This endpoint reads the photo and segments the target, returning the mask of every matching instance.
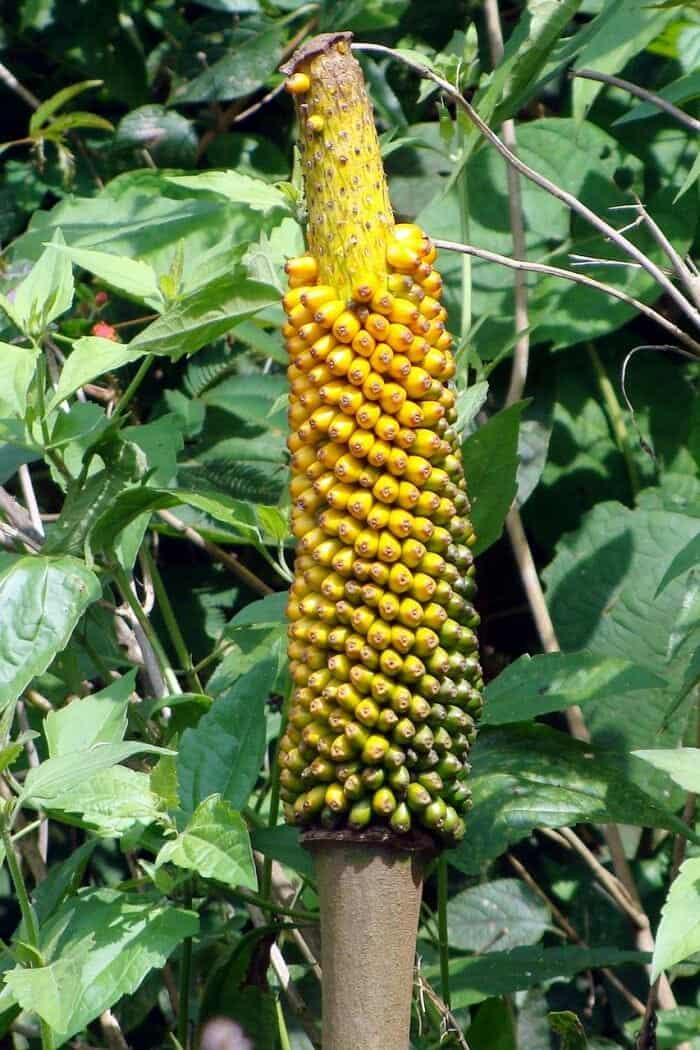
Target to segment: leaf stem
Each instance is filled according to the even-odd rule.
[[[41,960],[38,921],[30,900],[17,856],[7,825],[5,812],[0,818],[0,833],[5,852],[9,872],[26,930],[27,940]],[[52,1030],[45,1020],[39,1015],[41,1031],[41,1038],[42,1050],[54,1050],[55,1045]]]
[[[144,544],[141,551],[141,555],[152,578],[156,599],[167,631],[192,691],[202,693],[203,689],[201,682],[192,662],[191,654],[187,647],[158,567],[148,544]]]
[[[160,640],[143,608],[133,592],[131,586],[131,582],[123,568],[119,564],[115,556],[110,568],[123,599],[128,605],[152,648],[167,686],[174,695],[182,692],[181,688]]]
[[[189,1005],[191,981],[193,941],[192,937],[188,937],[183,941],[180,965],[179,982],[179,1007],[177,1023],[177,1034],[178,1040],[184,1050],[189,1050]],[[192,891],[188,889],[184,897],[184,907],[189,910],[192,906]]]
[[[275,750],[270,772],[270,799],[268,819],[268,827],[273,828],[277,825],[279,817],[280,787],[279,745]],[[261,887],[263,896],[269,898],[271,894],[272,870],[272,859],[266,855],[264,861]],[[289,702],[291,694],[291,688],[286,690],[281,716],[279,735],[278,739],[282,738],[286,731]]]
[[[276,1007],[280,1045],[281,1050],[292,1050],[286,1023],[280,998],[277,996],[276,1003]]]
[[[448,889],[448,863],[444,852],[439,858],[437,863],[438,923],[440,966],[442,998],[449,1010],[451,1006],[449,983],[449,947],[447,917]]]
[[[141,384],[152,364],[154,358],[151,353],[144,358],[137,371],[119,401],[111,418],[111,423],[113,424],[122,417]]]
[[[258,906],[264,910],[285,916],[297,921],[302,924],[307,925],[310,923],[318,923],[319,917],[317,913],[310,912],[288,908],[278,904],[273,900],[262,895],[246,889],[237,886],[233,892],[247,902]]]

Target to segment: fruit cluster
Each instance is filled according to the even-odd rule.
[[[381,821],[403,834],[416,822],[449,843],[464,835],[463,813],[469,806],[468,755],[481,705],[482,679],[474,630],[480,620],[474,608],[473,532],[456,431],[455,395],[449,384],[455,368],[433,243],[415,224],[398,224],[389,231],[384,279],[361,279],[345,299],[331,285],[318,283],[318,264],[311,254],[288,260],[289,289],[283,300],[288,321],[284,330],[289,357],[292,526],[298,545],[288,608],[290,669],[294,685],[288,723],[280,746],[281,790],[289,821],[359,828]]]

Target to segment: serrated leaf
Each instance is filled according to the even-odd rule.
[[[64,807],[71,791],[80,786],[92,776],[137,754],[147,753],[156,754],[172,754],[170,750],[138,741],[126,741],[118,743],[98,743],[87,749],[47,759],[27,772],[19,799],[21,803],[32,802],[37,805],[51,806],[58,799]]]
[[[554,653],[520,657],[486,686],[483,724],[494,725],[524,721],[552,711],[561,710],[573,704],[584,705],[592,701],[614,703],[620,696],[646,689],[663,687],[663,680],[651,671],[621,658],[603,657],[585,653]]]
[[[135,352],[127,345],[115,341],[93,336],[87,336],[76,340],[61,372],[58,385],[49,403],[49,410],[53,409],[87,383],[108,372],[119,369],[127,364],[139,361],[144,352]]]
[[[156,273],[148,263],[122,255],[82,248],[63,246],[57,249],[66,253],[75,264],[93,274],[118,291],[151,305],[160,312],[163,307],[163,300],[158,285]]]
[[[31,968],[18,968],[5,974],[5,982],[17,1002],[24,1009],[35,1012],[55,1031],[60,1031],[69,1025],[69,1000],[78,988],[92,947],[92,938],[89,934],[82,942],[74,945],[71,953],[46,966]]]
[[[145,486],[133,488],[114,499],[110,507],[96,523],[93,538],[94,546],[110,549],[120,532],[135,518],[146,511],[164,509],[182,505],[190,506],[202,511],[233,529],[241,541],[255,544],[278,543],[278,533],[286,530],[286,517],[276,508],[232,499],[220,493],[195,492],[181,489],[173,490]],[[270,534],[269,524],[275,525],[275,534]]]
[[[120,837],[166,818],[159,797],[152,791],[149,774],[120,765],[114,765],[91,774],[88,768],[86,776],[78,782],[70,783],[65,790],[60,790],[43,803],[43,807],[53,816],[57,816],[66,823],[83,827],[102,837]],[[79,761],[82,753],[76,753],[75,758]]]
[[[457,894],[448,901],[448,930],[450,947],[463,951],[474,952],[481,955],[493,951],[506,951],[518,946],[535,944],[543,935],[550,923],[549,909],[521,880],[504,878],[472,887]]]
[[[65,244],[61,230],[56,228],[51,242],[45,249],[28,275],[16,288],[12,306],[14,315],[17,319],[23,332],[32,337],[40,337],[49,323],[69,309],[73,301],[74,285],[70,260],[58,249]]]
[[[27,408],[27,393],[35,371],[39,350],[34,347],[19,347],[0,341],[0,418],[8,416],[24,418]]]
[[[76,624],[87,607],[101,595],[101,586],[96,576],[75,558],[38,555],[17,558],[0,575],[0,695],[0,710],[17,698],[35,676],[44,672],[53,659],[66,645]]]
[[[660,924],[656,936],[652,964],[652,981],[663,971],[682,961],[700,950],[700,857],[692,857],[684,861],[676,878],[671,885],[666,901],[662,909]]]
[[[229,170],[230,171],[209,171],[190,176],[168,176],[168,181],[196,192],[209,192],[223,196],[241,205],[246,205],[264,213],[274,208],[281,208],[288,212],[290,208],[289,198],[275,186],[267,181]]]
[[[277,660],[267,658],[237,680],[233,687],[219,697],[210,710],[200,720],[196,728],[186,730],[182,736],[177,761],[181,808],[188,815],[193,814],[199,804],[211,795],[218,794],[237,811],[244,806],[259,774],[266,743],[265,705],[276,676]]]
[[[120,743],[124,737],[127,724],[127,711],[130,697],[135,687],[135,669],[131,669],[123,676],[102,690],[87,697],[76,699],[62,709],[50,711],[43,722],[50,758],[88,749],[97,743]]]
[[[41,951],[49,961],[47,966],[30,970],[15,970],[6,975],[6,981],[26,1010],[40,1013],[55,1029],[56,1044],[61,1045],[124,996],[134,992],[152,968],[160,968],[181,941],[196,934],[199,922],[195,913],[166,904],[146,894],[126,893],[105,888],[83,890],[65,902],[42,929]]]
[[[230,886],[242,886],[257,890],[258,885],[249,836],[245,822],[237,811],[219,795],[213,795],[201,802],[194,811],[183,831],[173,840],[166,842],[159,852],[156,862],[158,866],[169,863],[197,873],[201,878],[212,879]]]
[[[230,331],[238,321],[252,316],[260,310],[278,302],[277,292],[268,286],[247,278],[240,268],[234,268],[231,274],[217,278],[194,291],[181,301],[168,306],[162,316],[142,330],[129,344],[130,351],[170,356],[174,360],[198,350],[205,345]]]

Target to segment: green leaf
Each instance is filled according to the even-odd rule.
[[[273,828],[253,828],[251,832],[251,840],[254,849],[303,875],[313,881],[315,876],[313,863],[310,853],[300,844],[299,835],[299,829],[288,825],[280,825]]]
[[[524,655],[503,670],[486,688],[483,724],[494,725],[524,721],[549,712],[561,710],[573,704],[584,705],[592,701],[615,703],[620,696],[646,689],[663,687],[663,681],[658,676],[642,667],[620,658],[602,657],[585,652],[540,654],[533,657]]]
[[[510,994],[518,990],[543,984],[554,979],[572,977],[583,970],[617,966],[629,963],[641,965],[650,957],[645,953],[623,950],[614,947],[590,948],[569,947],[546,948],[538,947],[517,947],[508,952],[493,952],[486,955],[459,958],[450,960],[450,986],[453,1009],[460,1009],[489,996]],[[429,967],[426,971],[429,978],[437,976],[437,967]]]
[[[633,661],[664,679],[665,686],[620,697],[616,702],[590,703],[586,718],[595,738],[617,741],[621,749],[674,746],[684,723],[685,711],[676,704],[684,689],[684,680],[699,642],[700,612],[695,575],[690,572],[668,584],[659,594],[659,586],[678,553],[697,535],[697,521],[685,514],[645,507],[633,511],[617,502],[600,503],[586,517],[579,532],[562,537],[554,560],[544,572],[549,605],[562,649],[588,649],[599,655]]]
[[[512,843],[520,840],[537,826],[562,827],[584,821],[611,822],[666,828],[696,839],[686,826],[656,798],[648,794],[636,785],[648,782],[648,774],[635,757],[620,755],[612,751],[595,749],[543,725],[526,723],[507,727],[482,729],[472,753],[473,768],[470,783],[473,794],[473,807],[468,819],[466,836],[458,848],[449,855],[449,860],[466,873],[478,873],[483,863],[500,855]]]
[[[700,1009],[693,1007],[677,1007],[672,1009],[658,1011],[656,1015],[656,1025],[655,1034],[658,1050],[675,1050],[676,1046],[686,1040],[692,1040],[700,1030]],[[637,1038],[643,1020],[638,1017],[625,1023],[625,1032],[632,1041]]]
[[[676,554],[667,569],[657,589],[657,594],[663,590],[668,584],[689,571],[697,568],[700,564],[700,532],[685,546]]]
[[[163,509],[184,505],[199,509],[232,529],[239,540],[257,545],[278,543],[278,533],[286,530],[286,518],[277,508],[247,503],[240,500],[234,500],[219,493],[195,492],[179,489],[168,490],[147,486],[133,488],[114,499],[110,508],[97,521],[93,535],[93,544],[104,549],[111,549],[119,533],[135,518],[145,511]],[[270,534],[270,525],[275,526],[275,534]]]
[[[660,924],[656,936],[652,964],[651,981],[655,980],[661,972],[682,961],[700,950],[700,857],[693,857],[685,860],[671,886],[665,903],[662,909]]]
[[[538,896],[520,880],[504,878],[495,880],[463,891],[450,898],[448,906],[449,947],[482,955],[492,951],[507,951],[518,946],[536,944],[550,925],[549,911]]]
[[[38,805],[50,806],[55,800],[60,800],[61,807],[65,808],[67,797],[77,788],[81,787],[90,777],[135,755],[143,753],[172,754],[169,750],[138,741],[125,741],[117,743],[98,743],[89,748],[47,759],[27,772],[19,799],[21,803],[32,802]]]
[[[68,858],[60,863],[52,865],[45,879],[36,885],[32,898],[33,904],[40,926],[48,920],[65,897],[76,891],[97,844],[95,839],[89,839],[72,852]]]
[[[88,112],[76,111],[57,118],[50,123],[46,128],[42,129],[41,137],[60,144],[66,132],[74,129],[85,128],[93,128],[108,131],[114,131],[114,126],[110,121],[98,115]]]
[[[185,445],[180,420],[175,414],[167,413],[150,422],[122,428],[124,438],[131,441],[143,451],[147,460],[149,473],[148,482],[158,486],[165,486],[173,482],[177,472],[177,457]]]
[[[58,249],[65,244],[60,228],[53,233],[52,243],[48,245],[28,275],[16,288],[13,303],[13,311],[23,331],[31,337],[39,338],[49,323],[69,309],[73,301],[74,285],[70,260]]]
[[[41,931],[41,951],[49,961],[47,966],[30,970],[15,969],[5,976],[7,983],[23,1008],[42,1015],[55,1029],[56,1045],[61,1045],[88,1025],[123,996],[133,994],[152,968],[161,968],[177,945],[198,932],[198,920],[195,913],[166,904],[146,894],[132,894],[104,888],[83,890],[63,904]]]
[[[700,96],[700,72],[694,72],[683,76],[662,88],[655,90],[655,94],[667,101],[677,104],[695,99]],[[618,127],[625,124],[661,115],[661,110],[650,102],[641,102],[633,106],[631,110],[615,120],[613,126]]]
[[[64,246],[59,249],[66,253],[75,264],[93,274],[118,291],[136,299],[147,303],[160,312],[163,307],[163,299],[158,284],[156,273],[148,263],[121,255],[89,249]]]
[[[276,187],[267,181],[229,170],[230,171],[209,171],[190,176],[168,176],[168,180],[174,184],[196,192],[209,192],[223,196],[241,205],[245,205],[264,213],[277,207],[289,212],[290,208],[289,198]]]
[[[281,30],[275,27],[264,32],[238,40],[233,48],[193,79],[175,88],[169,101],[176,104],[184,102],[198,102],[241,98],[255,91],[277,69],[281,56]]]
[[[638,750],[631,753],[637,757],[668,774],[674,782],[686,791],[700,794],[700,748],[690,747],[683,748]]]
[[[590,68],[600,72],[617,74],[633,56],[644,50],[647,44],[660,34],[665,25],[675,17],[674,12],[660,10],[644,0],[619,0],[616,4],[603,6],[585,45],[578,55],[576,64],[579,69]],[[575,119],[582,120],[602,88],[602,83],[576,78],[574,82],[573,97],[573,108]]]
[[[472,1019],[468,1030],[470,1046],[484,1046],[492,1050],[519,1050],[519,1024],[521,1017],[521,1010],[513,1011],[504,1008],[503,998],[494,996],[487,999],[471,1014]],[[545,1050],[543,1046],[534,1046],[528,1041],[521,1045],[531,1050]],[[549,1042],[545,1048],[549,1050]]]
[[[0,710],[19,696],[35,676],[44,672],[58,652],[65,648],[76,624],[88,606],[100,596],[101,588],[97,577],[81,562],[71,557],[36,556],[19,557],[0,573],[0,693]]]
[[[27,395],[35,370],[39,349],[32,347],[20,347],[0,342],[0,418],[10,416],[24,418],[27,408]]]
[[[94,87],[100,86],[103,82],[102,80],[86,80],[64,88],[39,105],[30,118],[29,129],[31,135],[36,135],[54,113],[79,94]]]
[[[462,450],[465,474],[472,507],[471,515],[477,538],[474,550],[475,554],[481,553],[497,540],[501,534],[505,518],[516,493],[516,485],[518,433],[521,415],[528,402],[521,401],[498,413],[463,442]]]
[[[63,709],[50,711],[43,722],[50,758],[86,750],[99,743],[118,743],[122,741],[126,731],[129,700],[135,686],[136,671],[133,669],[104,689],[87,697],[75,699]]]
[[[104,468],[89,476],[83,484],[74,483],[70,485],[60,515],[47,532],[44,550],[76,554],[88,547],[92,530],[119,498],[121,494],[142,479],[146,471],[146,457],[138,446],[125,440],[120,434],[112,432],[111,438],[99,443],[99,452],[105,464]],[[86,407],[77,405],[72,408]]]
[[[674,204],[693,186],[700,176],[700,152],[695,158],[691,167],[681,187],[678,191],[674,199]]]
[[[78,782],[69,782],[65,789],[60,788],[42,805],[50,814],[64,821],[87,829],[102,837],[120,837],[156,822],[165,822],[165,814],[160,798],[151,788],[150,774],[119,765],[93,773],[88,769],[86,776]],[[84,751],[73,756],[76,761],[81,760]]]
[[[553,46],[581,6],[581,0],[530,0],[513,31],[509,36],[499,68],[505,67],[507,78],[502,99],[494,112],[487,119],[496,126],[518,110],[528,96],[537,77],[550,55]]]
[[[55,408],[85,384],[106,373],[123,367],[127,364],[137,362],[143,355],[144,351],[138,352],[131,350],[129,346],[115,341],[93,336],[87,336],[76,340],[61,372],[58,385],[49,403],[49,411]]]
[[[286,606],[289,595],[287,590],[270,594],[261,599],[249,603],[230,620],[226,627],[226,634],[229,635],[239,628],[250,626],[258,628],[273,626],[286,623]]]
[[[114,138],[114,146],[119,149],[147,150],[156,164],[165,167],[191,168],[196,165],[198,142],[197,134],[193,122],[175,110],[156,104],[148,104],[132,110],[124,116],[117,126]]]
[[[84,969],[87,964],[93,942],[92,936],[88,934],[82,942],[74,944],[71,953],[49,965],[35,968],[17,968],[5,974],[5,982],[17,1002],[24,1009],[37,1013],[57,1033],[68,1026],[70,1017],[68,1002],[80,986]]]
[[[549,1012],[548,1017],[551,1029],[561,1037],[561,1050],[587,1050],[588,1043],[584,1029],[577,1015],[570,1011],[561,1011],[559,1012]]]
[[[188,729],[183,733],[178,755],[178,774],[181,807],[187,815],[192,815],[200,803],[213,794],[219,795],[237,811],[243,808],[259,774],[266,741],[265,705],[276,675],[277,661],[269,658],[259,663],[236,681],[233,687],[221,696],[194,729]]]
[[[252,316],[260,310],[278,302],[277,292],[268,286],[249,279],[240,268],[233,268],[232,274],[217,278],[188,295],[181,301],[170,305],[160,318],[150,324],[128,344],[132,352],[148,352],[160,355],[169,355],[174,361],[186,354],[192,353],[231,330],[238,321]]]
[[[257,891],[258,885],[249,836],[245,822],[237,811],[219,795],[212,795],[198,805],[184,829],[174,840],[166,842],[159,852],[156,862],[157,866],[172,863],[184,869],[196,872],[202,878],[215,880],[230,886],[242,885]]]

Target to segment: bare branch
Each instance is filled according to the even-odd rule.
[[[571,70],[569,74],[571,78],[578,78],[601,82],[608,85],[618,87],[632,95],[641,99],[662,110],[695,133],[700,132],[700,121],[696,119],[659,95],[631,82],[613,75],[589,69],[581,69],[579,70]]]
[[[580,936],[575,928],[554,902],[540,886],[518,858],[511,854],[507,854],[507,859],[523,881],[542,899],[547,906],[553,918],[568,938],[573,942],[585,948],[589,947],[588,943]],[[640,1017],[644,1017],[645,1005],[623,984],[610,968],[602,968],[601,972],[612,986],[617,990]]]
[[[514,284],[514,313],[516,340],[513,355],[510,380],[505,400],[506,407],[521,399],[526,383],[530,348],[528,297],[525,270],[516,269]],[[527,256],[521,186],[519,174],[512,166],[506,165],[510,224],[513,244],[513,258],[523,262]],[[494,69],[503,58],[504,48],[498,5],[498,0],[485,0],[484,9],[492,63]],[[501,132],[505,145],[515,154],[517,147],[515,123],[511,118],[502,123]]]
[[[169,511],[163,509],[157,513],[165,523],[183,535],[192,543],[208,553],[215,560],[224,565],[254,590],[263,595],[273,593],[274,589],[266,583],[240,562],[236,556],[224,550],[217,545],[207,540],[193,528],[187,525]]]
[[[0,63],[0,80],[12,91],[21,98],[29,106],[35,110],[41,105],[40,100],[28,89],[23,86],[9,69],[4,64]]]
[[[18,474],[21,488],[33,528],[40,537],[44,538],[44,530],[40,512],[35,494],[31,477],[27,464],[23,464],[19,466]]]
[[[588,223],[612,241],[623,251],[642,266],[685,314],[690,318],[695,326],[700,328],[700,313],[673,284],[660,268],[630,241],[573,195],[524,163],[512,151],[484,121],[465,98],[453,85],[424,65],[390,48],[377,44],[353,44],[353,50],[386,54],[408,66],[421,76],[432,80],[465,112],[471,121],[512,167],[585,219]]]
[[[640,213],[640,217],[648,228],[655,241],[670,260],[676,273],[685,286],[695,304],[700,306],[700,281],[673,246],[663,231],[649,213],[644,205],[637,195],[633,194]]]
[[[521,269],[567,280],[593,288],[603,293],[626,303],[656,322],[674,335],[680,341],[700,355],[700,344],[662,314],[646,304],[611,285],[601,282],[575,271],[540,263],[513,259],[492,251],[435,237],[434,242],[438,248],[459,252],[513,269]]]

